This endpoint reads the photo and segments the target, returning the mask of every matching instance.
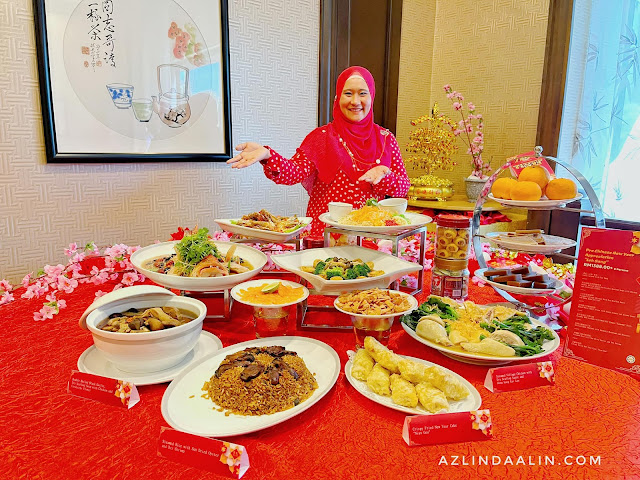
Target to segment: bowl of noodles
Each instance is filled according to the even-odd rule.
[[[208,237],[208,230],[202,228],[195,233],[186,236],[180,241],[165,242],[147,246],[133,253],[130,259],[135,269],[161,286],[187,291],[206,292],[225,290],[252,278],[262,270],[267,261],[266,254],[256,249],[240,243],[213,241]]]

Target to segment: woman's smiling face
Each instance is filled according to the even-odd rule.
[[[371,108],[372,101],[368,86],[363,78],[358,75],[352,75],[345,83],[339,101],[340,109],[345,117],[350,121],[355,123],[364,119],[368,114]]]

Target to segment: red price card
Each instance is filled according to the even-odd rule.
[[[485,381],[485,387],[494,393],[517,390],[532,388],[540,386],[555,385],[553,361],[535,363],[503,367],[490,369],[487,373]]]
[[[68,383],[67,389],[68,393],[101,402],[110,405],[119,407],[130,408],[140,401],[139,393],[136,388],[132,383],[91,374],[79,372],[74,370]]]
[[[157,447],[158,456],[203,470],[240,479],[249,468],[249,458],[245,447],[240,445],[181,432],[167,427],[162,427]]]
[[[492,438],[493,431],[491,418],[489,409],[473,411],[442,414],[413,416],[405,417],[403,429],[403,438],[409,446],[428,445],[484,440]]]
[[[535,152],[531,152],[525,153],[508,158],[506,162],[511,162],[510,169],[513,176],[517,178],[523,169],[529,166],[540,166],[548,172],[550,179],[556,178],[554,171],[545,158],[536,156]]]
[[[582,231],[576,278],[570,313],[570,319],[566,344],[563,352],[565,356],[628,374],[640,380],[640,232],[610,229],[585,228]]]

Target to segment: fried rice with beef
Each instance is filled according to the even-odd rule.
[[[220,365],[213,376],[202,387],[204,398],[210,399],[228,415],[232,413],[242,415],[266,415],[290,409],[309,398],[318,385],[313,375],[307,368],[303,359],[295,353],[278,346],[249,348],[227,356]]]

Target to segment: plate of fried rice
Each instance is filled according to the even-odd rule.
[[[283,336],[252,340],[225,348],[193,364],[172,381],[163,396],[161,409],[163,417],[172,428],[192,434],[209,437],[223,437],[245,434],[261,430],[283,422],[301,413],[311,407],[325,395],[334,386],[340,371],[340,360],[334,349],[322,342],[306,337]]]

